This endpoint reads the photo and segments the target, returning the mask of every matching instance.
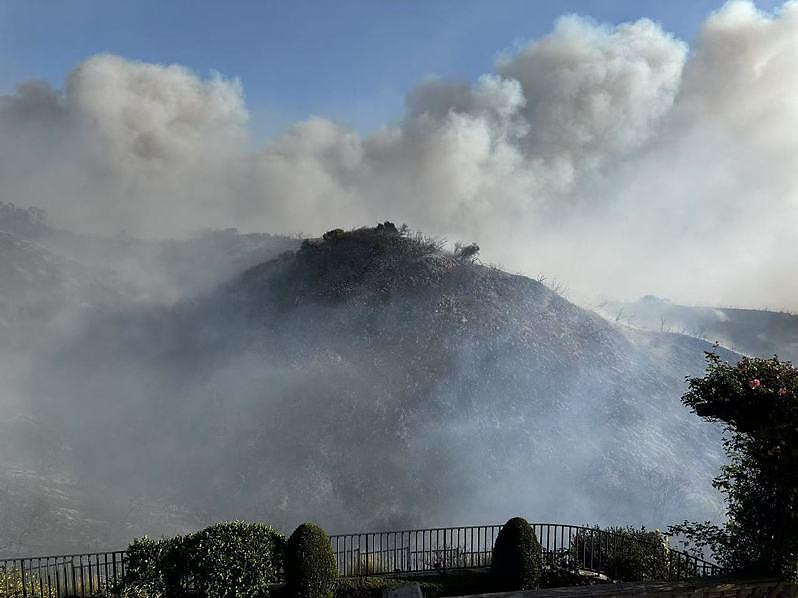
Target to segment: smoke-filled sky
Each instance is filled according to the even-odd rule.
[[[797,309],[798,174],[798,2],[758,4],[738,0],[719,7],[712,3],[556,3],[558,18],[539,2],[522,29],[521,3],[511,3],[498,19],[496,4],[381,5],[351,3],[327,21],[309,5],[268,15],[241,7],[241,30],[227,17],[216,22],[178,19],[180,2],[148,18],[103,10],[89,18],[91,2],[60,6],[10,2],[0,7],[0,71],[16,74],[0,98],[0,201],[46,208],[52,223],[82,232],[174,237],[206,227],[236,226],[247,231],[320,233],[325,230],[390,219],[447,239],[479,242],[484,259],[518,272],[556,276],[582,301],[604,295],[626,299],[651,292],[682,302]],[[192,24],[208,35],[191,37]]]

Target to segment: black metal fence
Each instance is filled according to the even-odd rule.
[[[602,575],[615,580],[660,580],[675,581],[698,577],[712,577],[722,575],[724,570],[715,564],[685,552],[671,548],[667,537],[658,533],[637,535],[631,532],[620,532],[566,524],[538,523],[532,525],[542,548],[544,566],[559,567]]]
[[[668,546],[664,536],[654,536],[655,540],[588,527],[549,523],[536,523],[532,526],[541,545],[544,567],[574,570],[618,580],[659,580],[676,581],[690,578],[722,575],[723,570],[714,564]],[[340,574],[346,576],[403,574],[490,567],[493,547],[502,525],[484,525],[335,535],[330,536]],[[123,578],[126,567],[126,551],[0,560],[0,598],[63,598],[67,596],[86,597],[113,593]]]
[[[68,596],[90,596],[113,592],[123,578],[126,564],[126,552],[122,551],[101,553],[92,553],[0,560],[0,598],[60,598]]]
[[[423,529],[383,532],[336,535],[329,537],[337,560],[340,574],[346,576],[373,575],[430,571],[462,568],[489,567],[493,545],[502,525],[476,526]]]
[[[652,535],[652,539],[594,528],[554,523],[533,523],[533,527],[541,546],[544,567],[558,567],[606,576],[612,579],[636,579],[679,580],[694,577],[720,575],[723,571],[717,565],[684,552],[672,549],[664,536]],[[484,525],[337,535],[330,536],[341,576],[378,575],[489,567],[496,537],[502,525]]]

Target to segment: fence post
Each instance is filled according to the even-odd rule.
[[[444,547],[443,554],[443,570],[445,571],[447,568],[447,555],[448,557],[447,548],[447,532],[445,528],[444,530],[443,547]]]

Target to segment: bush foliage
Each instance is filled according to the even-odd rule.
[[[491,571],[496,589],[506,591],[534,589],[539,585],[541,573],[541,547],[531,526],[524,518],[516,517],[511,519],[503,526],[496,539],[493,551],[491,566]]]
[[[31,580],[30,573],[26,576],[25,582],[23,585],[23,577],[21,569],[7,563],[0,567],[0,598],[14,598],[18,596],[29,596],[32,598],[43,598],[47,597],[47,590],[43,593],[39,591],[39,579],[36,574]]]
[[[669,550],[662,535],[657,531],[650,531],[645,528],[638,529],[631,527],[608,527],[600,533],[599,527],[594,530],[582,530],[577,533],[566,556],[571,569],[577,570],[582,569],[602,572],[615,581],[623,581],[661,579],[668,579],[670,563]]]
[[[380,301],[411,288],[423,288],[440,284],[452,270],[470,263],[471,258],[459,258],[448,252],[442,252],[443,242],[417,235],[411,235],[404,226],[397,228],[392,222],[384,222],[375,227],[350,230],[334,229],[326,232],[321,239],[305,239],[297,253],[287,254],[280,263],[266,263],[249,270],[244,279],[256,282],[264,272],[276,274],[278,281],[270,285],[273,299],[290,304],[309,301],[351,301],[365,292],[371,295],[376,291],[376,300]]]
[[[671,528],[672,532],[684,535],[698,551],[708,546],[722,565],[730,571],[753,576],[778,576],[792,580],[798,578],[798,369],[776,357],[769,359],[745,358],[735,365],[724,363],[715,353],[707,353],[708,366],[704,377],[688,379],[689,389],[682,399],[698,416],[725,424],[724,446],[729,460],[713,483],[725,495],[727,503],[727,522],[722,528],[711,523],[686,523]]]
[[[288,591],[293,598],[333,598],[338,574],[336,559],[328,536],[320,527],[311,523],[304,523],[295,530],[288,540],[285,553],[285,572]]]
[[[284,536],[265,524],[234,521],[220,523],[191,534],[155,540],[146,537],[134,540],[128,549],[128,567],[122,590],[124,596],[173,597],[197,595],[213,598],[238,598],[268,595],[269,584],[279,581],[285,540]]]

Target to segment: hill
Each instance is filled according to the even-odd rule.
[[[606,302],[599,307],[600,311],[608,317],[630,326],[647,330],[672,331],[702,339],[721,345],[750,356],[770,357],[776,354],[783,359],[798,363],[798,315],[767,310],[690,306],[676,304],[650,295],[634,302]]]
[[[59,421],[51,440],[70,449],[63,468],[77,486],[113,505],[131,498],[185,514],[185,526],[234,517],[261,519],[286,527],[311,518],[334,530],[499,520],[520,512],[532,518],[661,525],[687,517],[716,518],[720,503],[709,482],[721,462],[719,433],[680,406],[685,375],[701,372],[707,343],[683,335],[629,330],[570,303],[536,281],[479,264],[467,253],[449,253],[430,240],[404,234],[388,224],[375,228],[333,232],[247,270],[216,289],[173,304],[95,313],[72,338],[57,343],[39,362],[46,374],[29,379],[24,391],[38,421]],[[107,542],[146,532],[159,534],[158,522],[119,521],[106,528]]]
[[[41,409],[41,401],[64,399],[71,423],[85,415],[86,399],[58,387],[48,399],[38,397],[33,389],[37,379],[51,379],[53,372],[50,362],[58,348],[68,346],[104,315],[150,310],[162,305],[169,305],[213,288],[251,266],[298,245],[296,240],[268,235],[242,235],[233,230],[210,231],[185,240],[147,240],[116,237],[85,237],[47,226],[42,210],[20,208],[0,202],[0,378],[4,381],[0,389],[0,533],[0,555],[98,549],[124,545],[134,529],[144,529],[157,534],[183,529],[197,521],[178,505],[142,498],[137,492],[114,494],[110,488],[87,485],[72,451],[73,439],[51,409]],[[63,384],[72,388],[79,382],[68,378]]]

